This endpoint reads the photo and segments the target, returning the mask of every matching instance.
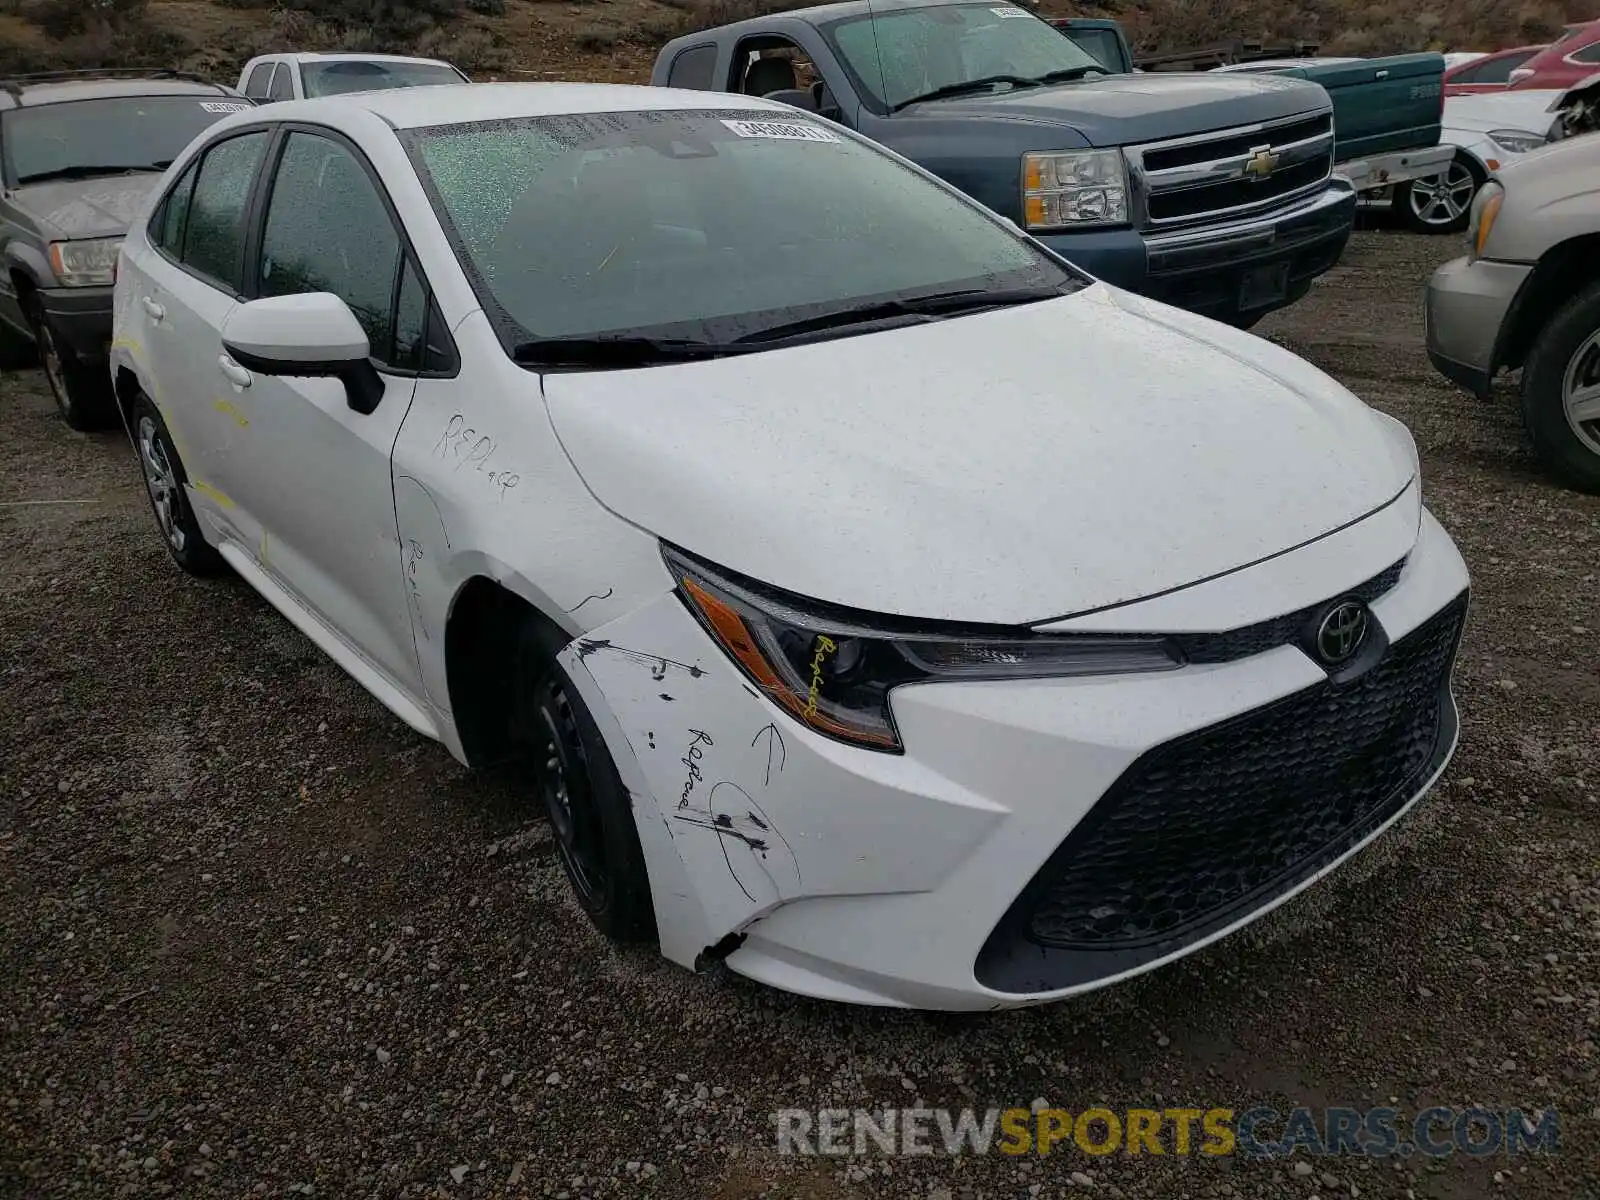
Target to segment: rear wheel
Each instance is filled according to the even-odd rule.
[[[1600,283],[1579,293],[1554,315],[1536,339],[1525,363],[1521,387],[1524,422],[1537,455],[1551,471],[1576,489],[1600,493]]]
[[[1472,201],[1485,179],[1482,169],[1469,157],[1458,153],[1444,173],[1411,181],[1397,189],[1395,199],[1403,221],[1413,231],[1432,234],[1461,231],[1467,226]]]
[[[62,342],[35,295],[27,301],[29,319],[33,329],[40,362],[60,414],[70,428],[85,432],[107,427],[114,411],[109,374],[85,364]]]
[[[655,928],[647,874],[629,797],[598,728],[572,681],[555,659],[565,640],[536,622],[527,621],[519,632],[516,653],[517,702],[514,723],[515,738],[531,758],[539,797],[550,822],[557,850],[577,901],[601,933],[621,943],[652,938]]]
[[[134,443],[159,531],[172,557],[185,572],[202,577],[214,576],[226,571],[226,562],[204,538],[185,489],[187,477],[170,435],[159,413],[147,397],[139,395],[134,402],[130,417]]]

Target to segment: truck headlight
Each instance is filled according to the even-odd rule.
[[[1024,225],[1029,230],[1125,224],[1128,220],[1128,175],[1121,151],[1110,149],[1026,153],[1022,160]]]
[[[1468,230],[1468,255],[1473,259],[1481,257],[1503,202],[1504,192],[1502,185],[1491,179],[1481,187],[1474,198],[1470,211]]]
[[[1511,129],[1492,130],[1488,135],[1501,149],[1511,154],[1524,154],[1546,143],[1545,137],[1528,131]]]
[[[118,253],[123,239],[120,237],[51,242],[49,249],[50,264],[58,282],[64,287],[95,286],[108,286],[114,283]]]

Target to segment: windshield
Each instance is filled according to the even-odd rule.
[[[75,101],[6,110],[0,117],[0,147],[4,153],[6,179],[13,185],[64,175],[113,174],[131,170],[165,169],[201,131],[228,114],[252,107],[247,100],[218,94],[214,96],[194,95],[132,96]]]
[[[1090,67],[1106,70],[1105,65],[1067,36],[1023,9],[1009,5],[966,4],[893,10],[835,21],[823,26],[823,33],[844,62],[855,83],[883,108],[889,109],[937,90],[1005,74],[1032,81],[1055,72]]]
[[[439,216],[507,349],[537,338],[668,337],[723,344],[866,304],[965,290],[996,294],[1034,288],[1064,290],[1079,286],[1078,278],[992,217],[876,150],[805,114],[764,111],[613,112],[432,127],[403,135]]]
[[[313,97],[391,88],[463,83],[463,77],[452,68],[443,64],[397,61],[337,60],[328,62],[303,64],[302,73],[306,96]]]

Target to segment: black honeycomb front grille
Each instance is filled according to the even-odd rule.
[[[1328,682],[1148,751],[1123,774],[1046,862],[990,936],[977,963],[979,979],[1000,991],[1048,991],[1116,974],[1176,951],[1243,916],[1321,869],[1398,812],[1448,754],[1455,733],[1455,712],[1447,684],[1468,601],[1465,594],[1399,641],[1371,668],[1349,683]]]

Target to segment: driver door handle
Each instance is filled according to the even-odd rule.
[[[218,360],[219,367],[223,375],[232,383],[241,388],[249,388],[254,380],[251,372],[237,363],[229,355],[221,355]]]
[[[158,322],[165,318],[165,308],[151,298],[147,296],[142,298],[142,305],[148,316],[153,320]]]

